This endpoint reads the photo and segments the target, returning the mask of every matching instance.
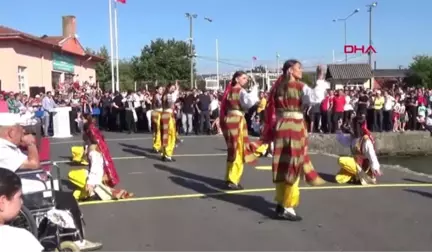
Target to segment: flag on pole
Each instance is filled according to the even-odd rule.
[[[121,4],[126,4],[126,0],[116,0],[116,2],[123,3]]]
[[[257,57],[253,56],[252,59],[254,61],[258,60],[257,59]]]

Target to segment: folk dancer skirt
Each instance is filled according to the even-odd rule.
[[[336,182],[340,184],[344,184],[350,182],[359,183],[363,185],[372,184],[376,184],[376,179],[372,172],[371,168],[369,167],[365,169],[360,166],[355,160],[355,158],[348,156],[339,157],[338,162],[340,169],[335,178]]]
[[[172,110],[169,109],[165,110],[161,113],[161,121],[160,119],[161,125],[160,124],[161,129],[162,149],[162,154],[164,157],[171,158],[174,152],[174,151],[176,144],[177,133],[176,130],[175,118]]]
[[[153,110],[151,113],[151,119],[153,134],[153,144],[152,146],[154,151],[160,152],[162,147],[161,138],[161,116],[162,110]]]
[[[243,173],[244,163],[252,163],[262,154],[266,151],[266,148],[261,148],[261,142],[251,142],[249,139],[246,121],[244,118],[244,114],[240,111],[232,110],[227,113],[224,119],[223,133],[227,147],[227,155],[226,174],[225,179],[229,182],[238,185]]]
[[[298,206],[300,197],[299,184],[301,177],[304,177],[307,183],[314,186],[320,185],[326,182],[318,175],[314,168],[307,152],[307,132],[302,112],[285,112],[280,114],[276,125],[275,132],[274,149],[272,166],[273,180],[275,184],[276,192],[275,201],[280,205],[286,208],[293,208]]]

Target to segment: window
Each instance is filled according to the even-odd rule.
[[[26,67],[20,66],[18,66],[18,86],[19,86],[18,88],[20,92],[25,92],[27,87],[26,69]]]

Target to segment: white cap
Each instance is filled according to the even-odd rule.
[[[16,125],[20,123],[20,116],[19,114],[9,113],[0,113],[0,126],[12,126]]]

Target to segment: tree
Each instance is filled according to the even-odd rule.
[[[302,81],[308,85],[309,86],[313,88],[315,86],[315,82],[313,78],[313,76],[312,76],[308,73],[303,72],[302,79]]]
[[[410,86],[423,87],[432,88],[432,56],[422,55],[418,55],[413,58],[413,62],[410,64],[409,69],[410,71],[406,79],[407,84]]]
[[[101,88],[106,89],[110,89],[111,79],[111,68],[110,59],[107,48],[103,46],[97,51],[95,51],[89,48],[86,48],[85,51],[91,55],[95,55],[104,59],[102,62],[98,62],[95,67],[96,73],[96,77],[97,81],[99,81],[101,85]]]
[[[160,38],[150,42],[150,45],[146,45],[142,50],[140,56],[132,59],[132,66],[131,68],[134,74],[135,79],[150,81],[155,81],[157,80],[163,82],[178,80],[190,80],[190,61],[191,59],[189,49],[190,51],[189,45],[183,41],[177,41],[174,39],[164,41],[164,40]],[[194,68],[194,74],[195,72],[195,66]]]

